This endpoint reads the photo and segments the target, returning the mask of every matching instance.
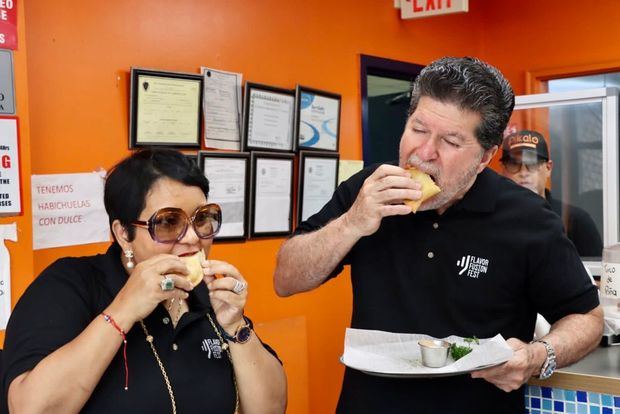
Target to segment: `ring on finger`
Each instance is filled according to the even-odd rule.
[[[165,292],[174,290],[175,286],[174,280],[171,277],[167,276],[161,280],[160,284],[161,290]]]
[[[247,287],[247,283],[237,280],[235,280],[235,284],[232,290],[234,293],[239,294],[243,292]]]

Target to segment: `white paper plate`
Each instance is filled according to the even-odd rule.
[[[399,373],[377,372],[370,371],[346,364],[341,356],[339,359],[341,363],[349,368],[354,369],[369,375],[381,377],[396,378],[422,378],[445,377],[461,375],[465,374],[500,365],[507,361],[504,361],[477,367],[473,369],[449,372],[442,372],[434,374],[427,371],[422,373]]]

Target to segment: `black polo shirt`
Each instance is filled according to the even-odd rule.
[[[61,259],[50,266],[30,285],[15,307],[7,327],[4,353],[3,398],[6,398],[8,386],[15,377],[35,367],[42,359],[80,334],[111,302],[126,281],[127,276],[120,260],[120,248],[114,243],[105,254],[89,257]],[[200,284],[189,294],[188,303],[190,310],[182,316],[176,328],[172,326],[169,315],[163,306],[159,305],[144,321],[150,334],[154,337],[154,344],[170,379],[179,413],[232,413],[235,405],[235,393],[232,366],[206,314],[210,311],[215,322],[206,285]],[[82,411],[86,413],[171,413],[171,402],[162,374],[141,327],[137,322],[127,334],[127,356],[129,367],[129,390],[124,390],[125,377],[122,345]]]
[[[571,242],[565,237],[559,217],[550,210],[544,199],[486,168],[465,196],[442,215],[432,211],[384,218],[377,232],[359,240],[333,272],[332,277],[340,273],[344,265],[351,265],[353,300],[352,327],[404,333],[419,333],[441,338],[452,335],[488,338],[500,333],[506,338],[515,337],[527,342],[532,339],[537,311],[553,323],[567,314],[588,312],[598,305],[598,297]],[[403,379],[381,378],[347,368],[337,412],[350,413],[409,412],[465,413],[470,412],[524,413],[523,390],[506,393],[482,379],[472,380],[469,375],[429,379]],[[379,165],[375,165],[360,172],[338,187],[330,202],[296,229],[296,234],[315,230],[347,211],[353,203],[364,181]]]
[[[584,257],[600,259],[602,255],[603,245],[601,236],[591,216],[584,210],[576,206],[561,201],[552,197],[549,191],[545,189],[545,197],[554,212],[561,217],[564,223],[567,236],[574,244],[580,256]]]

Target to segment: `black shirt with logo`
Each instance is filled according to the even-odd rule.
[[[571,242],[565,237],[559,217],[551,211],[544,199],[486,168],[465,196],[440,216],[434,210],[384,218],[378,231],[359,240],[330,276],[340,274],[344,265],[351,265],[353,304],[351,327],[402,333],[425,334],[440,338],[450,336],[488,338],[500,334],[506,339],[515,337],[525,342],[532,340],[537,312],[543,314],[551,324],[567,314],[588,312],[598,305],[598,296]],[[481,379],[473,379],[468,375],[427,379],[386,378],[368,375],[347,367],[337,411],[347,413],[401,412],[465,413],[469,412],[524,413],[523,389],[508,393]],[[318,229],[351,208],[364,181],[379,165],[364,169],[339,186],[331,199],[322,210],[297,227],[296,235]]]
[[[602,255],[603,245],[601,236],[594,221],[588,212],[576,206],[561,201],[552,197],[549,191],[545,189],[545,197],[554,212],[562,218],[567,236],[574,244],[580,256],[587,258],[595,258],[598,260]]]
[[[14,378],[33,368],[44,358],[79,335],[111,302],[126,281],[127,275],[120,261],[121,251],[117,244],[110,247],[105,255],[61,259],[50,266],[32,283],[16,305],[7,327],[4,352],[3,399],[7,394],[8,386]],[[190,294],[188,300],[189,312],[183,314],[176,328],[172,326],[168,312],[160,304],[144,321],[171,383],[178,413],[233,413],[236,398],[231,364],[214,329],[206,316],[209,311],[216,322],[205,285],[200,283]],[[82,413],[172,413],[171,400],[160,369],[140,325],[136,323],[127,334],[127,356],[129,372],[129,390],[124,390],[125,376],[122,345],[105,372],[92,395],[83,408]]]

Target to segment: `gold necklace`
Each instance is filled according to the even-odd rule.
[[[236,397],[235,409],[234,414],[239,413],[239,403],[240,405],[238,387],[236,379],[236,375],[234,373],[234,366],[230,350],[227,342],[223,338],[219,330],[216,326],[210,314],[206,312],[206,315],[213,328],[216,333],[221,344],[222,349],[225,350],[230,362],[233,369],[232,374],[233,372],[233,381],[235,389]]]
[[[154,346],[153,342],[154,338],[149,333],[142,319],[140,323],[146,337],[146,341],[148,342],[157,362],[164,379],[171,400],[172,408],[172,413],[176,414],[176,406],[174,394],[170,381],[162,362]],[[233,368],[233,381],[235,389],[236,398],[235,409],[234,413],[238,413],[240,404],[239,397],[239,393],[231,354],[227,342],[225,342],[219,330],[216,326],[210,314],[206,313],[208,319],[217,335],[223,349],[226,353]]]
[[[174,394],[173,390],[165,369],[161,360],[153,344],[153,336],[150,335],[143,321],[141,319],[140,323],[146,337],[146,341],[148,342],[151,349],[156,359],[163,377],[171,400],[172,408],[172,413],[176,414],[176,406]]]

